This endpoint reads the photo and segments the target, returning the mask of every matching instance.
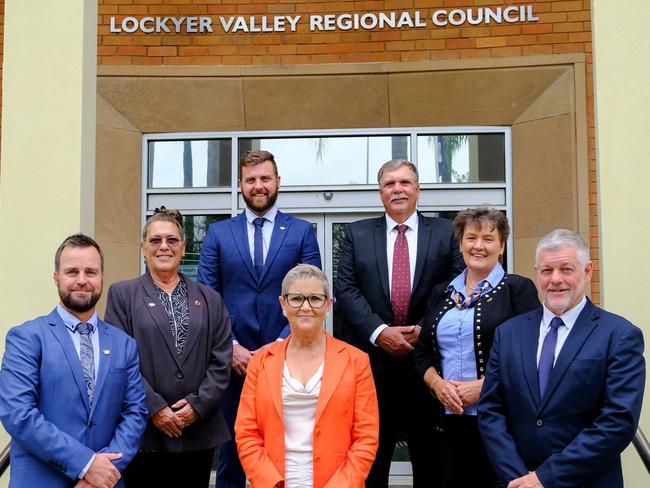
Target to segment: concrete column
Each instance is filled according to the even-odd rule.
[[[26,320],[49,312],[58,300],[52,279],[54,250],[67,235],[81,231],[90,234],[94,233],[96,69],[97,2],[81,0],[6,0],[4,6],[4,53],[0,179],[0,227],[3,231],[0,245],[0,352],[4,350],[4,336],[10,327]],[[8,438],[3,433],[0,437],[0,445],[4,446]]]
[[[650,60],[650,32],[647,27],[647,20],[650,16],[650,4],[645,0],[628,0],[624,2],[613,2],[609,0],[592,0],[593,18],[597,164],[599,209],[599,232],[601,255],[601,302],[606,309],[624,316],[643,329],[646,340],[646,362],[648,357],[647,351],[650,340],[650,303],[647,286],[650,269],[650,227],[648,221],[650,166],[650,138],[647,133],[650,126]],[[647,475],[632,447],[624,454],[625,486],[638,487],[647,486]],[[650,388],[647,382],[644,407],[641,417],[641,425],[647,437],[650,433]]]
[[[53,270],[53,254],[58,244],[69,234],[81,231],[92,234],[94,230],[96,69],[97,3],[81,0],[62,0],[55,2],[44,0],[6,0],[5,7],[3,90],[0,178],[0,225],[4,230],[0,245],[0,268],[2,272],[0,283],[0,333],[11,325],[49,311],[58,300],[51,277]]]

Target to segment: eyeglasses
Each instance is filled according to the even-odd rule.
[[[179,245],[182,239],[172,236],[168,237],[154,237],[147,239],[147,243],[154,247],[158,247],[161,246],[164,240],[171,249]]]
[[[284,295],[286,303],[292,308],[299,308],[303,306],[306,299],[310,307],[314,309],[320,309],[326,304],[328,296],[324,294],[320,294],[314,293],[309,295],[305,295],[298,293],[288,293]]]

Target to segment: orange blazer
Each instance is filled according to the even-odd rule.
[[[362,488],[374,460],[377,448],[379,423],[376,393],[368,358],[365,353],[326,334],[326,348],[322,382],[316,410],[313,439],[313,458],[314,488]],[[249,364],[235,424],[236,441],[241,463],[253,488],[271,488],[284,479],[285,465],[285,452],[281,384],[288,340],[274,343],[253,356]]]

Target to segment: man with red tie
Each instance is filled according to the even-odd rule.
[[[417,168],[407,160],[396,159],[385,163],[378,172],[379,193],[386,212],[384,216],[355,222],[348,226],[339,261],[336,291],[337,307],[341,317],[343,339],[369,354],[378,396],[380,419],[380,436],[377,456],[366,483],[367,487],[387,487],[392,454],[397,441],[403,439],[407,440],[413,471],[413,488],[435,486],[435,467],[432,460],[436,445],[431,424],[427,421],[433,411],[430,395],[421,379],[416,376],[410,355],[420,331],[419,321],[423,318],[428,297],[434,286],[460,273],[464,267],[458,244],[453,235],[451,223],[444,219],[423,216],[416,211],[419,189]]]

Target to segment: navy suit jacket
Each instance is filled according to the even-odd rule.
[[[68,331],[55,309],[47,316],[36,318],[10,330],[7,336],[5,351],[0,372],[0,420],[12,438],[10,487],[70,487],[94,454],[100,452],[122,453],[123,457],[112,462],[122,472],[137,451],[146,422],[147,413],[135,342],[123,332],[100,320],[98,324],[100,359],[92,408],[89,403],[80,360]],[[121,479],[117,486],[124,486]]]
[[[306,263],[321,267],[321,261],[317,242],[311,223],[282,213],[278,211],[275,220],[270,243],[261,276],[257,276],[249,250],[245,211],[233,218],[211,224],[203,244],[198,269],[197,279],[220,293],[227,307],[234,337],[245,349],[254,350],[279,338],[286,338],[289,334],[288,322],[282,314],[278,299],[281,292],[281,283],[287,272],[297,264]]]
[[[638,424],[645,381],[645,364],[643,356],[643,337],[640,330],[622,317],[606,312],[588,301],[571,330],[556,360],[544,397],[539,396],[536,359],[542,308],[509,320],[497,328],[478,409],[479,427],[499,482],[503,485],[534,470],[545,488],[580,486],[610,488],[623,487],[620,453],[632,440]]]

